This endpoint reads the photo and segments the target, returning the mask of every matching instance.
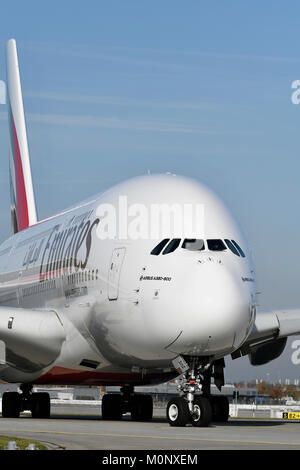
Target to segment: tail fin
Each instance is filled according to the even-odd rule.
[[[7,87],[8,91],[7,95],[9,127],[10,133],[10,173],[11,195],[11,217],[12,233],[18,232],[37,222],[36,208],[31,173],[28,147],[24,112],[19,70],[16,42],[14,39],[10,39],[7,44]]]

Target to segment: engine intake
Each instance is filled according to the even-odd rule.
[[[265,364],[279,357],[283,352],[287,341],[287,337],[279,338],[280,339],[273,340],[265,344],[251,348],[251,351],[248,356],[250,361],[251,365],[257,366]]]

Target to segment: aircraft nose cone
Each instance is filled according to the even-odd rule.
[[[176,342],[170,346],[173,352],[183,354],[213,354],[223,351],[233,349],[236,344],[244,340],[249,324],[249,297],[245,291],[241,278],[239,278],[222,264],[214,259],[202,263],[194,276],[190,278],[185,290],[184,303],[181,307],[182,311],[182,333]]]

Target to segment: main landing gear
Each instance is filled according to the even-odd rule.
[[[229,415],[229,403],[227,397],[223,396],[215,396],[211,395],[211,377],[214,377],[216,385],[220,389],[224,382],[224,377],[223,370],[225,365],[223,360],[213,362],[201,363],[198,358],[190,358],[189,368],[182,377],[179,387],[180,396],[173,398],[168,402],[167,409],[167,417],[168,421],[171,426],[185,426],[190,423],[194,426],[203,427],[209,426],[210,422],[227,422]],[[199,395],[195,395],[198,391]]]
[[[22,393],[14,392],[4,392],[2,399],[2,417],[7,418],[18,418],[21,412],[26,410],[30,410],[33,418],[50,418],[50,395],[44,392],[36,393],[32,393],[32,384],[24,384],[20,386],[20,388]]]
[[[107,420],[118,420],[122,419],[122,415],[130,411],[132,420],[137,421],[149,421],[152,419],[153,411],[153,401],[151,395],[135,394],[133,386],[126,385],[121,388],[121,394],[107,394],[102,397],[102,419]]]

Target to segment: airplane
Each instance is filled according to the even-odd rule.
[[[102,400],[102,420],[120,420],[125,413],[131,413],[132,420],[151,421],[153,414],[153,403],[151,395],[136,393],[136,386],[162,383],[179,377],[179,394],[168,401],[166,415],[169,426],[209,426],[211,422],[227,422],[229,415],[229,403],[227,397],[211,394],[212,380],[220,391],[224,383],[225,357],[230,355],[235,359],[248,354],[251,365],[261,365],[275,359],[283,352],[288,336],[300,334],[300,309],[263,312],[257,310],[257,292],[255,271],[247,242],[235,218],[219,196],[205,185],[191,178],[170,174],[148,174],[132,178],[44,220],[38,220],[31,171],[16,44],[14,38],[7,42],[7,98],[10,142],[11,236],[0,245],[0,379],[2,383],[20,383],[20,392],[4,392],[2,399],[2,417],[17,418],[23,410],[30,410],[33,418],[50,418],[50,398],[47,392],[34,392],[34,385],[59,385],[118,386],[121,393],[106,393]],[[189,235],[173,227],[160,236],[136,236],[139,224],[136,219],[132,237],[118,232],[112,236],[103,236],[109,230],[106,215],[109,208],[114,208],[117,221],[123,216],[119,202],[125,198],[132,215],[138,207],[151,208],[155,205],[182,206],[197,204],[204,208],[204,230]],[[159,234],[161,221],[157,217],[151,225]],[[195,222],[193,213],[184,222]]]

